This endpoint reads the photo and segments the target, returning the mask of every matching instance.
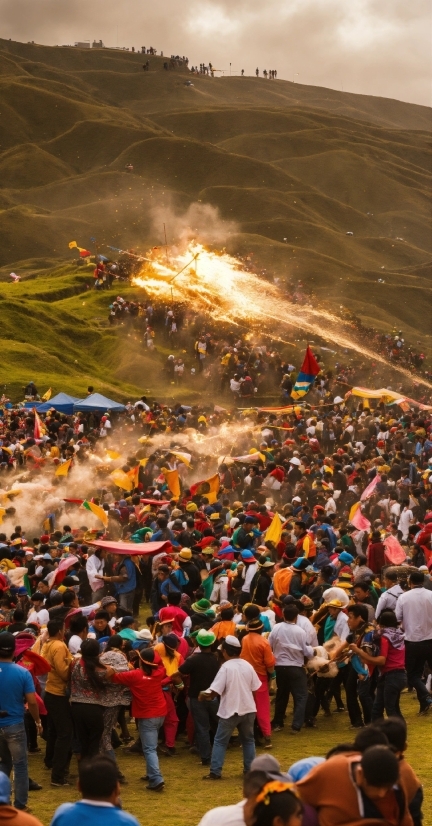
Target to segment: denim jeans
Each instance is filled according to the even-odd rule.
[[[130,615],[133,615],[133,606],[135,591],[135,589],[131,591],[117,595],[117,598],[119,602],[119,606],[124,610],[128,611]]]
[[[157,752],[158,740],[158,733],[164,722],[164,717],[157,717],[153,718],[141,718],[137,719],[138,728],[145,760],[149,786],[154,787],[165,781],[160,771]]]
[[[284,718],[290,693],[292,693],[294,702],[294,710],[292,724],[292,728],[296,730],[300,730],[304,723],[308,695],[307,680],[306,673],[302,667],[296,666],[275,666],[277,690],[275,701],[275,707],[273,723],[280,726],[284,726]]]
[[[27,805],[29,780],[28,775],[27,750],[27,740],[24,722],[9,726],[0,727],[0,736],[9,750],[12,761],[14,773],[14,806],[18,809],[22,809]],[[0,770],[3,770],[2,765],[0,763]]]
[[[357,693],[362,708],[364,724],[367,725],[371,722],[372,711],[374,700],[371,693],[371,681],[370,676],[362,680],[357,676]]]
[[[385,711],[388,717],[403,717],[400,708],[400,696],[402,691],[407,685],[407,676],[405,670],[400,669],[396,670],[392,670],[380,676],[378,679],[375,698],[372,711],[372,721],[383,717]]]
[[[230,738],[236,727],[239,733],[243,751],[244,772],[250,771],[250,766],[255,756],[254,723],[256,715],[254,711],[243,715],[236,714],[227,719],[219,718],[218,726],[214,741],[210,767],[210,771],[216,775],[221,776],[226,752]]]
[[[194,724],[196,743],[201,760],[209,760],[211,756],[211,752],[210,731],[216,732],[218,724],[217,712],[218,708],[218,700],[215,699],[209,702],[201,702],[196,698],[190,698],[190,710]]]

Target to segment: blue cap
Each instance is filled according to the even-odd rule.
[[[28,593],[26,587],[22,586],[21,585],[18,589],[17,593],[19,596],[22,595],[28,595]]]
[[[8,776],[4,772],[0,772],[0,804],[10,804],[11,787],[11,783]]]
[[[349,553],[345,551],[343,551],[339,556],[339,560],[345,564],[350,564],[354,561],[354,557]]]
[[[294,562],[292,567],[297,570],[304,570],[310,565],[309,560],[305,557],[299,557]]]
[[[254,558],[254,554],[249,550],[243,550],[241,553],[241,558],[244,559],[250,559]]]
[[[326,761],[325,758],[321,757],[311,756],[296,761],[289,769],[287,773],[289,780],[295,783],[303,779],[316,766]]]

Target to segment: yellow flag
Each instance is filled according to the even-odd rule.
[[[114,450],[106,450],[106,453],[108,457],[112,460],[117,460],[115,459],[121,458],[121,454],[118,452]]]
[[[57,470],[55,471],[55,475],[58,476],[67,476],[72,463],[72,459],[69,459],[69,460],[58,466]]]
[[[361,504],[361,502],[360,501],[354,504],[353,504],[350,510],[348,521],[351,522],[354,516]]]
[[[2,508],[0,508],[0,524],[2,524],[4,517],[6,513],[6,509]]]
[[[168,485],[168,487],[174,499],[178,499],[180,496],[180,486],[179,475],[177,470],[169,470],[165,468],[161,468],[162,472],[163,472]]]
[[[84,500],[82,507],[90,511],[99,518],[106,528],[108,524],[108,515],[106,511],[101,507],[95,503]]]
[[[220,480],[219,475],[217,472],[214,476],[190,486],[192,496],[200,495],[205,496],[208,500],[209,504],[216,502],[220,486]]]
[[[52,389],[50,387],[42,397],[43,402],[44,401],[48,401],[51,397],[52,393]]]
[[[268,528],[265,534],[265,541],[270,541],[274,544],[277,545],[280,541],[282,533],[282,522],[280,517],[278,513],[276,512],[271,523]]]
[[[139,461],[140,466],[145,467],[147,464],[149,460],[149,458],[144,458]]]
[[[77,247],[77,243],[76,241],[72,241],[68,243],[69,249],[72,249]]]
[[[172,455],[174,455],[177,459],[183,463],[188,467],[190,467],[191,459],[191,454],[189,454],[185,452],[174,451],[170,451]]]
[[[140,465],[139,464],[133,468],[129,471],[128,470],[127,475],[130,479],[134,488],[137,488],[139,483],[139,469]]]
[[[123,470],[119,469],[114,471],[108,476],[114,483],[118,487],[125,491],[130,492],[133,488],[133,482]]]

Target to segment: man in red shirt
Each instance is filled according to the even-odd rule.
[[[162,623],[171,620],[172,622],[172,631],[180,638],[184,637],[184,632],[186,628],[191,626],[191,621],[187,613],[179,607],[179,604],[182,596],[180,592],[172,592],[168,594],[167,600],[168,606],[166,607],[162,607],[159,611],[159,621]],[[166,630],[164,633],[168,633]]]

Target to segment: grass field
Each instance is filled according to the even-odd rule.
[[[241,749],[232,747],[229,751],[224,769],[224,780],[219,783],[204,782],[201,778],[206,772],[196,756],[191,756],[183,739],[177,742],[178,755],[170,758],[161,756],[160,761],[166,784],[166,791],[161,796],[145,791],[145,783],[139,779],[144,773],[144,759],[140,756],[127,754],[121,749],[117,751],[118,762],[128,781],[128,785],[122,788],[122,799],[124,808],[136,816],[143,826],[155,826],[160,823],[172,826],[196,826],[205,811],[215,806],[232,804],[242,798],[242,766]],[[271,753],[279,760],[283,770],[302,757],[313,755],[324,755],[334,744],[351,741],[352,733],[348,728],[349,723],[348,714],[335,714],[330,718],[318,717],[318,729],[304,731],[295,739],[288,734],[289,716],[286,722],[286,730],[273,736],[274,747]],[[403,694],[402,708],[409,727],[407,758],[425,786],[424,825],[432,824],[432,801],[430,793],[430,741],[432,726],[432,718],[417,716],[418,704],[413,694]],[[30,757],[30,775],[44,786],[43,791],[31,794],[29,803],[34,814],[47,826],[57,806],[66,801],[79,799],[77,792],[50,788],[49,782],[50,773],[42,767],[41,755]],[[71,772],[77,771],[73,762]],[[133,734],[133,724],[128,727]]]

